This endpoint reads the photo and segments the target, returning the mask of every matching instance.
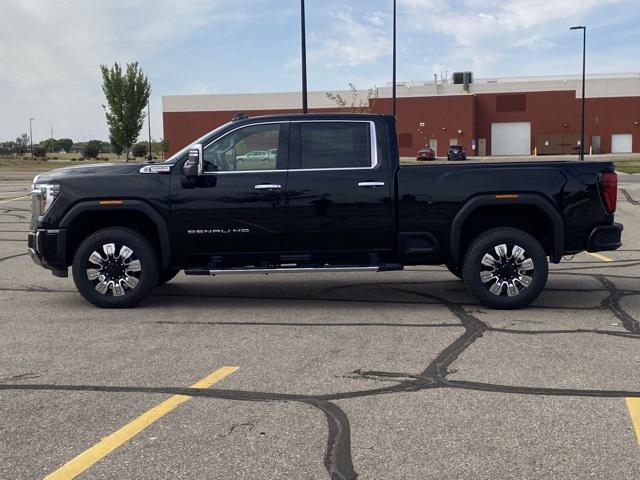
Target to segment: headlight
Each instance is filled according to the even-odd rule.
[[[31,193],[32,197],[34,210],[37,210],[34,213],[40,216],[44,215],[51,206],[60,193],[60,185],[56,184],[35,184]]]

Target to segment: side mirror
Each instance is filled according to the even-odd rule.
[[[183,164],[182,171],[182,175],[188,178],[193,178],[198,176],[202,174],[203,168],[203,152],[201,144],[197,144],[190,147],[188,151],[188,157],[187,161]]]

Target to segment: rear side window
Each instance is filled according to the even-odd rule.
[[[301,159],[300,169],[362,168],[372,167],[370,123],[364,122],[320,122],[318,123],[300,123]]]

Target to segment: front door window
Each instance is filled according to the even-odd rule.
[[[265,124],[244,127],[226,135],[205,147],[203,154],[204,158],[204,172],[228,172],[274,170],[279,169],[279,148],[282,143],[281,138],[283,131],[282,124]]]

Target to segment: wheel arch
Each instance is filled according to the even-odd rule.
[[[58,227],[68,230],[66,252],[67,264],[69,262],[80,243],[87,235],[102,228],[115,227],[125,227],[134,229],[148,236],[158,250],[159,259],[163,268],[167,268],[171,261],[171,251],[169,229],[164,219],[150,206],[146,202],[139,200],[125,200],[120,204],[101,204],[97,201],[89,201],[76,204],[65,214]]]
[[[564,249],[564,223],[560,214],[550,201],[537,194],[520,194],[507,196],[495,195],[482,195],[473,198],[463,205],[452,222],[450,235],[449,260],[453,265],[459,265],[461,261],[462,251],[464,245],[463,234],[465,227],[472,218],[472,214],[494,207],[505,210],[523,212],[528,209],[535,209],[546,221],[551,229],[551,233],[549,253],[552,262],[557,263],[561,260]],[[507,221],[501,226],[508,227],[518,222]],[[486,227],[484,231],[496,227],[494,223]]]

